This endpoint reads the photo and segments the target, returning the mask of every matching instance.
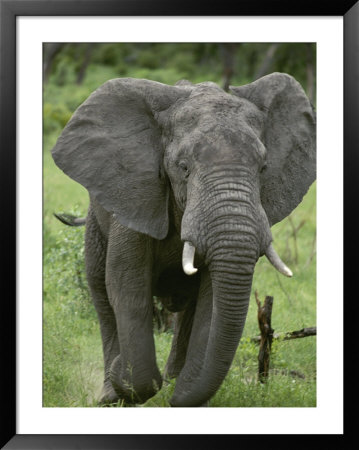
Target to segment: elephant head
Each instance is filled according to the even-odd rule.
[[[199,271],[204,265],[209,270],[213,292],[213,303],[205,354],[198,356],[199,366],[192,376],[185,366],[179,376],[171,404],[177,406],[200,405],[214,394],[222,382],[231,364],[241,336],[247,312],[254,268],[259,257],[264,254],[280,272],[291,277],[291,273],[273,249],[270,227],[288,215],[301,201],[316,176],[316,131],[314,110],[299,83],[288,74],[274,73],[245,86],[232,87],[230,95],[211,82],[194,85],[185,81],[172,86],[141,79],[115,79],[107,82],[97,90],[78,108],[59,139],[53,151],[55,162],[66,174],[86,187],[91,195],[124,226],[159,240],[165,239],[174,227],[183,243],[183,267],[188,276],[196,272],[193,261],[196,254]]]

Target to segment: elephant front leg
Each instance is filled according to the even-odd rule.
[[[105,281],[106,249],[106,243],[99,229],[96,219],[90,207],[88,214],[85,238],[85,259],[88,284],[93,302],[99,319],[102,342],[104,361],[104,380],[99,400],[100,405],[116,403],[119,397],[114,390],[109,377],[111,363],[120,352],[118,340],[116,322],[114,314],[108,298]]]
[[[143,403],[160,389],[162,384],[162,378],[157,367],[153,331],[153,307],[151,283],[152,261],[151,241],[149,237],[127,229],[110,237],[108,249],[108,259],[106,271],[106,282],[111,304],[115,314],[120,351],[119,355],[113,360],[110,370],[110,379],[117,394],[128,403]]]

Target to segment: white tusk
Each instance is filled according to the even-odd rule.
[[[270,244],[267,249],[265,253],[266,256],[271,263],[279,272],[288,277],[292,277],[293,275],[292,271],[284,264],[274,249],[272,245],[273,244]]]
[[[183,269],[184,271],[187,275],[192,275],[194,274],[199,270],[193,266],[195,252],[195,248],[190,242],[186,241],[185,241],[183,249],[182,262]]]

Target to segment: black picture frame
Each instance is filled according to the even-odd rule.
[[[352,0],[337,2],[307,1],[295,2],[264,0],[233,2],[228,0],[202,5],[200,1],[129,0],[0,0],[0,55],[1,60],[0,113],[0,184],[3,195],[3,216],[0,222],[3,230],[1,244],[3,256],[2,285],[7,287],[2,299],[1,353],[2,373],[2,415],[1,448],[10,449],[68,449],[72,448],[95,449],[168,449],[199,448],[207,438],[207,446],[215,448],[224,448],[230,445],[250,443],[269,438],[273,439],[280,436],[248,435],[50,435],[16,435],[16,254],[17,250],[16,237],[17,224],[16,193],[16,17],[21,16],[295,16],[343,16],[344,20],[344,184],[345,233],[352,238],[344,241],[345,263],[356,245],[355,223],[355,208],[350,208],[356,200],[354,188],[357,175],[359,155],[357,148],[359,135],[359,2]],[[354,296],[345,306],[345,318],[348,331],[345,341],[349,343],[355,326]],[[355,265],[347,263],[344,275],[345,294],[350,294],[349,284],[354,278]],[[345,420],[345,432],[343,436],[330,435],[332,439],[342,438],[352,431],[355,417]],[[292,435],[287,437],[302,444],[319,436]],[[344,353],[346,362],[345,373],[351,372],[348,366],[354,359],[347,348]],[[344,404],[348,409],[349,398]]]

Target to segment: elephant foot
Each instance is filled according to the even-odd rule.
[[[98,402],[99,406],[104,406],[117,403],[119,399],[118,395],[115,391],[110,380],[106,379],[104,382],[100,395]]]
[[[110,370],[110,379],[114,390],[117,395],[117,397],[123,399],[128,404],[143,403],[156,394],[162,386],[162,378],[156,366],[151,371],[147,371],[146,376],[139,377],[134,369],[130,370],[124,370],[124,368],[128,366],[121,361],[121,357],[119,354],[112,362]]]

